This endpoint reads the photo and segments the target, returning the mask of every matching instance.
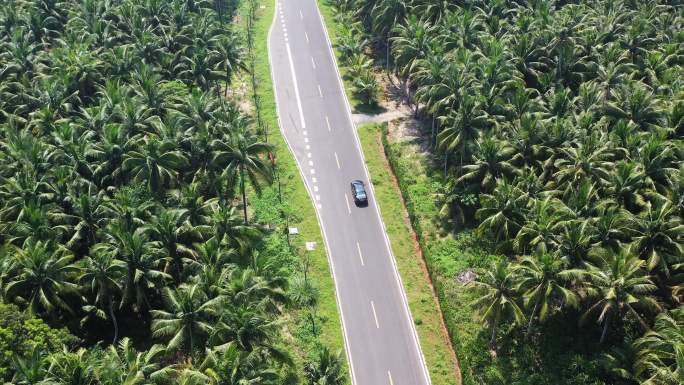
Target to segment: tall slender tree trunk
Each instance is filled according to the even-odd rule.
[[[632,306],[628,305],[628,308],[638,321],[644,332],[646,332],[650,330],[650,328],[645,322],[643,319],[636,311]]]
[[[501,313],[501,309],[498,305],[495,313],[494,320],[491,327],[492,328],[491,335],[489,343],[490,347],[494,349],[496,348],[496,342],[497,330],[500,319]]]
[[[194,344],[193,329],[191,326],[189,332],[190,351],[189,353],[192,354],[194,351]]]
[[[244,167],[242,164],[240,167],[240,181],[241,191],[243,203],[243,206],[244,222],[246,226],[248,223],[247,209],[246,194],[245,188],[244,173]]]
[[[177,287],[180,283],[180,281],[182,273],[181,267],[182,263],[177,252],[177,248],[173,245],[169,247],[169,251],[174,265],[174,281]]]
[[[606,318],[604,322],[602,333],[600,339],[600,344],[603,344],[605,341],[610,323],[612,318],[612,313],[609,313]]]
[[[390,68],[389,70],[390,64],[390,60],[389,62],[390,54],[390,46],[389,33],[388,31],[386,38],[386,70],[388,78],[392,83],[392,80],[390,74]]]
[[[227,97],[228,89],[230,82],[230,72],[227,68],[226,70],[226,77],[224,93],[224,98],[226,98]]]
[[[435,118],[433,114],[432,119],[432,132],[431,139],[433,143],[432,148],[433,146],[433,150],[435,149],[437,145],[436,129]]]
[[[529,336],[532,330],[533,322],[533,321],[536,314],[538,310],[541,300],[541,295],[538,295],[535,301],[535,304],[533,308],[532,314],[531,314],[527,329],[527,333]]]
[[[108,298],[108,307],[109,313],[113,323],[114,329],[114,333],[113,340],[112,344],[114,345],[117,343],[118,337],[119,328],[118,327],[118,321],[114,312],[113,305],[113,301],[111,295]]]

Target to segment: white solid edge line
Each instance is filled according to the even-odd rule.
[[[296,75],[293,61],[290,47],[289,42],[286,42],[286,48],[293,82],[295,93],[296,100],[300,116],[301,126],[302,129],[306,129],[304,116],[298,87]]]
[[[404,288],[403,282],[398,272],[397,264],[391,248],[389,239],[377,204],[375,204],[375,211],[382,226],[382,230],[393,267],[393,271],[396,279],[400,286],[401,296],[404,304],[404,308],[412,331],[414,342],[414,346],[421,361],[423,374],[427,384],[431,384],[431,379],[427,367],[424,355],[420,347],[420,342],[413,318],[410,312],[408,301]],[[347,116],[355,138],[357,149],[360,155],[367,180],[374,195],[374,188],[369,176],[370,174],[365,161],[365,158],[361,149],[360,142],[351,114],[351,107],[349,102],[342,82],[336,57],[333,50],[331,41],[317,2],[314,1],[318,16],[327,42],[328,50],[334,64],[335,70],[337,74],[338,85],[343,96],[346,107]]]
[[[285,133],[284,127],[281,125],[275,77],[273,70],[270,43],[273,29],[277,19],[277,12],[273,11],[273,20],[268,32],[267,51],[269,60],[269,64],[274,94],[274,99],[276,107],[278,124],[284,140],[292,157],[295,161],[303,183],[307,191],[312,204],[315,208],[315,212],[318,220],[320,229],[324,239],[324,245],[327,257],[329,262],[329,266],[335,287],[335,296],[341,324],[343,338],[349,369],[353,384],[357,384],[347,332],[345,320],[343,313],[341,299],[339,295],[339,289],[335,273],[334,263],[329,251],[328,244],[328,239],[323,226],[319,210],[322,206],[314,202],[312,194],[310,190],[303,170]],[[275,7],[279,4],[278,0],[274,0]]]
[[[377,330],[378,329],[380,328],[378,319],[376,311],[374,304],[375,303],[371,300],[370,302],[376,326]]]

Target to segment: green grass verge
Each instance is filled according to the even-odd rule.
[[[352,92],[353,88],[352,84],[348,75],[348,71],[344,66],[340,66],[339,69],[343,79],[345,91],[353,112],[370,113],[368,114],[384,112],[384,109],[378,104],[368,105],[364,103]],[[320,12],[324,20],[324,25],[327,31],[332,44],[334,45],[340,32],[341,25],[335,21],[335,11],[332,5],[326,0],[317,0]],[[335,54],[337,59],[338,64],[341,64],[340,54],[335,50]],[[382,98],[381,94],[378,98]]]
[[[288,214],[288,225],[298,228],[299,234],[291,238],[292,247],[297,251],[298,259],[292,263],[299,265],[306,252],[310,262],[309,269],[309,278],[314,281],[320,292],[319,302],[316,309],[317,321],[317,333],[311,333],[307,320],[307,314],[303,311],[293,311],[286,314],[284,327],[294,345],[295,353],[300,357],[295,357],[299,362],[312,357],[322,344],[334,350],[344,349],[342,331],[336,301],[334,282],[331,275],[322,237],[313,206],[304,185],[294,159],[279,129],[267,47],[268,35],[275,7],[274,0],[260,0],[254,30],[254,43],[255,71],[257,82],[257,92],[261,101],[261,114],[263,121],[269,128],[269,142],[274,146],[280,178],[283,197],[282,209]],[[284,229],[285,225],[284,220],[280,215],[278,193],[278,184],[275,183],[265,189],[259,197],[253,196],[252,208],[261,221],[278,224]],[[305,252],[305,243],[308,241],[316,242],[318,246],[315,251]],[[246,14],[248,4],[245,0],[242,15]],[[283,242],[285,237],[281,237],[279,242]]]
[[[430,373],[434,385],[457,385],[454,370],[456,363],[452,356],[451,349],[444,335],[440,318],[436,313],[436,307],[429,281],[414,240],[402,201],[401,194],[396,185],[394,177],[386,161],[381,140],[381,126],[369,123],[358,128],[359,135],[376,196],[389,237],[395,258],[404,284],[410,307],[420,339],[422,348]]]
[[[472,288],[459,283],[456,279],[461,272],[469,270],[482,274],[494,260],[502,257],[488,252],[482,245],[487,243],[470,229],[462,229],[454,233],[443,230],[434,193],[440,191],[442,171],[427,161],[427,157],[420,153],[420,144],[413,141],[390,142],[385,124],[382,139],[385,154],[398,181],[413,226],[416,231],[443,313],[446,325],[460,362],[463,385],[506,385],[510,384],[529,385],[604,385],[600,380],[600,347],[589,333],[578,329],[578,324],[558,316],[539,326],[539,332],[530,342],[519,328],[513,328],[509,322],[503,322],[499,330],[500,340],[496,359],[490,355],[488,344],[489,330],[484,329],[477,310],[471,305],[478,295]]]

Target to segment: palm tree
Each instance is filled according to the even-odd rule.
[[[156,137],[151,136],[145,136],[141,141],[139,149],[131,151],[126,155],[122,166],[131,173],[133,180],[146,183],[150,192],[157,194],[162,194],[164,188],[172,184],[178,174],[187,164],[187,158],[181,152],[174,150],[175,146],[172,142],[159,141]]]
[[[524,257],[519,264],[511,268],[516,276],[517,289],[523,296],[526,306],[533,304],[528,323],[527,334],[531,333],[533,322],[538,313],[539,320],[543,321],[555,311],[556,304],[575,308],[579,307],[579,296],[568,286],[567,262],[555,254],[540,254],[542,255]]]
[[[482,109],[479,102],[473,97],[465,94],[460,101],[460,107],[455,109],[443,118],[443,129],[438,135],[437,139],[440,148],[445,152],[445,156],[457,149],[459,150],[460,164],[462,166],[464,160],[470,159],[470,152],[468,148],[474,140],[478,137],[479,131],[487,127],[490,123],[486,114]]]
[[[478,231],[491,234],[494,238],[495,242],[504,243],[509,241],[516,236],[518,232],[524,223],[527,203],[528,198],[525,193],[512,184],[500,179],[501,180],[497,180],[497,185],[492,194],[485,194],[480,197],[482,208],[478,210],[476,215],[481,221]]]
[[[354,92],[361,100],[366,105],[372,105],[375,101],[379,92],[379,85],[372,70],[368,69],[362,69],[355,73],[353,77],[353,82]]]
[[[62,247],[55,247],[51,244],[40,241],[29,241],[22,248],[16,247],[10,257],[11,258],[8,271],[4,272],[7,282],[4,288],[4,296],[9,300],[27,304],[32,312],[53,314],[56,310],[61,309],[71,314],[75,314],[67,297],[76,293],[78,286],[72,282],[79,269],[72,262],[74,256]]]
[[[230,34],[222,40],[217,48],[218,53],[218,57],[225,73],[225,87],[224,96],[227,96],[228,88],[234,74],[239,70],[246,70],[247,68],[242,59],[245,56],[242,48],[242,43],[239,39],[239,34]]]
[[[271,150],[271,146],[265,143],[259,142],[253,132],[243,125],[232,128],[235,130],[228,136],[224,136],[223,140],[215,140],[212,145],[216,152],[212,163],[214,167],[224,172],[230,181],[234,181],[239,178],[240,191],[242,196],[244,221],[245,225],[248,225],[246,188],[246,179],[250,179],[251,185],[257,192],[260,191],[259,179],[262,178],[270,182],[271,178],[271,168],[264,156]]]
[[[557,235],[561,229],[572,216],[571,212],[561,201],[548,197],[544,199],[533,200],[530,204],[531,208],[527,216],[527,221],[517,234],[514,242],[519,250],[524,253],[529,250],[538,252],[544,254],[557,247],[556,240],[558,239]]]
[[[221,384],[232,385],[253,384],[274,385],[283,383],[277,371],[268,364],[267,357],[260,351],[244,351],[234,344],[228,344],[222,351],[217,370],[221,379]]]
[[[217,307],[224,298],[218,297],[210,300],[198,285],[183,285],[174,291],[166,287],[163,296],[166,310],[152,310],[151,314],[153,318],[152,326],[153,336],[158,337],[169,338],[167,349],[172,350],[181,349],[188,354],[193,354],[199,346],[204,346],[204,343],[213,330],[211,321],[216,313]]]
[[[151,383],[151,379],[160,375],[160,362],[162,358],[166,353],[165,349],[159,345],[152,345],[149,350],[142,352],[137,351],[129,338],[125,337],[120,340],[118,344],[112,344],[106,350],[101,360],[102,364],[97,366],[94,370],[95,375],[99,382],[103,384],[124,384],[139,385]]]
[[[661,123],[662,116],[658,101],[648,89],[645,85],[637,81],[632,81],[617,89],[613,90],[612,95],[615,101],[606,103],[605,107],[605,111],[608,116],[614,119],[625,119],[635,123],[642,129],[647,129],[653,125],[657,125]]]
[[[370,13],[370,17],[372,21],[372,28],[377,36],[381,36],[385,39],[386,53],[386,63],[388,74],[389,72],[390,52],[391,48],[390,33],[393,29],[404,17],[408,11],[407,7],[408,3],[403,0],[380,0],[373,3]]]
[[[635,163],[621,162],[617,164],[616,172],[612,173],[608,187],[610,196],[614,197],[618,204],[633,212],[637,212],[646,204],[644,194],[644,190],[646,186],[644,174]]]
[[[634,233],[634,250],[637,255],[645,260],[650,271],[657,269],[669,278],[672,265],[678,261],[684,251],[683,243],[684,237],[684,225],[675,214],[670,202],[666,202],[654,208],[650,204],[644,213],[633,218],[632,225]]]
[[[81,268],[79,280],[83,286],[87,287],[91,293],[95,293],[93,304],[84,306],[84,310],[89,311],[94,310],[97,314],[101,313],[97,306],[106,306],[109,317],[113,323],[114,331],[112,344],[116,344],[118,339],[118,324],[114,308],[115,301],[114,296],[121,292],[121,288],[120,279],[125,276],[126,266],[123,261],[115,259],[111,254],[103,253],[95,253],[88,256],[81,261]]]
[[[95,377],[93,372],[94,368],[88,357],[88,350],[81,348],[74,352],[70,352],[66,351],[52,355],[47,359],[50,363],[48,370],[49,376],[51,383],[62,385],[91,385],[95,383]]]
[[[93,253],[104,253],[125,262],[126,269],[122,287],[123,295],[120,305],[120,309],[135,301],[135,310],[139,311],[149,305],[148,297],[152,289],[159,287],[164,280],[171,279],[169,275],[160,270],[160,252],[142,231],[131,232],[118,224],[113,224],[105,234],[106,242],[97,244],[93,248]]]
[[[316,332],[315,318],[316,318],[315,310],[319,299],[319,291],[317,286],[316,286],[304,277],[298,277],[292,279],[288,287],[289,296],[292,302],[301,308],[305,308],[309,310],[309,316],[312,326],[312,334]]]
[[[188,260],[192,259],[193,251],[188,247],[192,242],[200,239],[200,234],[198,230],[188,222],[189,211],[181,209],[165,209],[149,223],[141,227],[141,231],[147,233],[150,237],[159,243],[161,247],[168,253],[168,257],[170,262],[172,275],[177,285],[179,284],[182,277],[184,267]]]
[[[514,150],[504,142],[495,139],[491,137],[486,137],[477,141],[476,146],[473,163],[462,167],[462,174],[457,180],[457,182],[464,182],[469,181],[478,183],[482,191],[487,193],[491,192],[494,187],[497,178],[508,177],[514,173],[514,168],[510,162]]]
[[[684,380],[684,308],[679,308],[659,315],[656,319],[654,328],[636,341],[634,345],[638,351],[636,368],[637,376],[644,380],[642,384],[657,385],[664,385],[680,383]]]
[[[29,385],[38,384],[47,379],[47,369],[48,363],[45,358],[45,354],[38,346],[34,346],[26,356],[22,356],[16,355],[12,356],[12,362],[15,371],[12,377],[12,383],[19,385]]]
[[[341,385],[346,382],[346,378],[344,374],[343,361],[340,350],[336,353],[332,353],[327,347],[324,347],[319,350],[316,362],[306,362],[304,368],[305,376],[309,385]]]
[[[491,329],[491,335],[489,343],[492,348],[495,348],[497,331],[499,324],[504,316],[512,315],[515,322],[521,324],[525,318],[522,310],[517,302],[518,296],[514,287],[514,282],[515,278],[507,261],[501,260],[492,264],[491,268],[481,277],[471,283],[476,288],[480,290],[481,294],[478,299],[474,302],[474,305],[483,309],[482,317],[486,321],[486,325]]]
[[[639,313],[637,309],[653,310],[661,308],[652,295],[657,288],[644,269],[645,263],[636,257],[627,249],[623,248],[616,252],[606,251],[606,255],[599,260],[597,266],[591,266],[586,270],[574,270],[567,273],[587,281],[587,295],[590,301],[590,306],[583,314],[580,319],[580,323],[585,323],[592,318],[596,318],[603,327],[599,343],[604,343],[608,333],[609,328],[628,314],[636,319],[644,330],[649,330],[649,327]]]

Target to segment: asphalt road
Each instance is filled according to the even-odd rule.
[[[418,339],[400,279],[368,180],[368,174],[327,36],[315,0],[279,0],[269,38],[269,53],[281,128],[296,159],[319,216],[334,277],[353,383],[357,385],[426,385],[430,383]],[[355,207],[349,183],[355,179],[366,181],[370,201],[368,207]]]

